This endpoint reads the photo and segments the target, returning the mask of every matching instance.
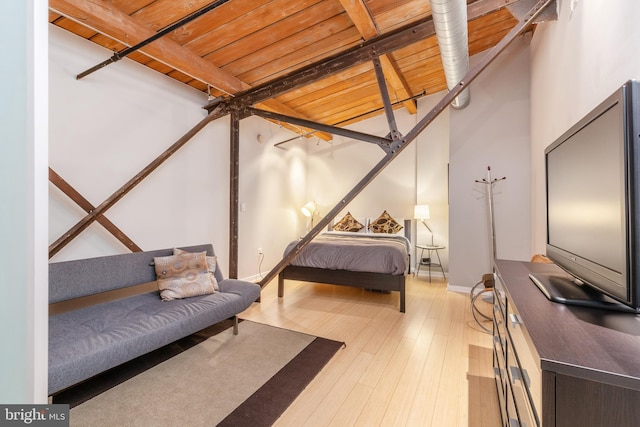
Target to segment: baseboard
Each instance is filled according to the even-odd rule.
[[[447,286],[447,291],[462,293],[469,294],[471,290],[471,287],[461,286],[454,286],[449,283]]]
[[[446,280],[446,274],[444,277],[441,271],[435,272],[437,271],[432,271],[431,273],[431,277],[436,278],[445,278]],[[417,275],[417,277],[423,278],[427,278],[428,280],[429,275],[428,271],[420,271]],[[410,274],[415,276],[414,274],[415,270],[413,270]]]

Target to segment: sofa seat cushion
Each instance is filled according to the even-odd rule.
[[[156,291],[63,313],[49,318],[49,394],[54,393],[83,380],[219,322],[232,317],[248,308],[259,296],[261,287],[252,283],[230,279],[219,282],[220,292],[180,300],[162,301]]]

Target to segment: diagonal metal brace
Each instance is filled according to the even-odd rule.
[[[283,258],[259,283],[263,287],[276,277],[311,240],[316,237],[343,208],[349,203],[393,160],[456,98],[491,62],[496,59],[499,55],[513,40],[527,29],[547,6],[557,0],[539,0],[533,5],[525,16],[497,45],[490,49],[481,62],[471,69],[463,79],[454,87],[448,93],[400,142],[398,149],[387,154],[374,166],[368,174],[357,183],[355,187],[340,200],[338,204],[327,213],[298,243],[291,251],[286,254]]]
[[[184,145],[210,122],[211,122],[217,113],[216,109],[214,111],[210,113],[177,141],[155,159],[141,171],[128,181],[106,200],[98,206],[75,225],[49,246],[49,256],[50,258],[58,252],[89,226],[137,185]]]
[[[50,167],[49,168],[49,181],[59,189],[87,213],[91,213],[95,208],[90,202]],[[96,221],[100,224],[127,248],[133,252],[139,252],[143,250],[105,216],[101,215],[96,218]]]
[[[289,116],[260,109],[250,107],[245,110],[251,114],[267,119],[281,121],[301,126],[350,138],[383,146],[389,146],[392,142],[390,139],[334,126],[295,117]]]
[[[382,65],[378,56],[373,59],[374,68],[379,89],[383,102],[384,110],[390,131],[389,135],[392,141],[397,141],[402,136],[398,130],[386,82]]]

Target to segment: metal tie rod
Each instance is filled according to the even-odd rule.
[[[230,0],[218,0],[196,11],[182,19],[166,27],[150,37],[133,46],[126,48],[119,52],[115,52],[110,58],[96,65],[77,75],[76,78],[78,80],[112,63],[114,63],[165,35],[210,11],[229,1]]]

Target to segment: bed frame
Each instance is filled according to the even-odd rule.
[[[278,296],[283,298],[284,292],[284,280],[287,279],[347,286],[383,291],[398,291],[400,294],[400,312],[405,313],[405,281],[406,275],[394,275],[379,273],[350,271],[344,270],[333,270],[309,267],[302,267],[289,265],[282,270],[278,277]]]
[[[284,297],[284,279],[312,282],[355,287],[379,291],[396,291],[400,293],[400,312],[405,313],[405,288],[406,274],[399,275],[395,275],[380,273],[340,270],[336,270],[288,265],[278,274],[278,297]],[[404,234],[410,241],[411,231],[411,220],[404,220]],[[409,258],[408,265],[408,270],[407,274],[410,274],[410,268],[411,262]]]

